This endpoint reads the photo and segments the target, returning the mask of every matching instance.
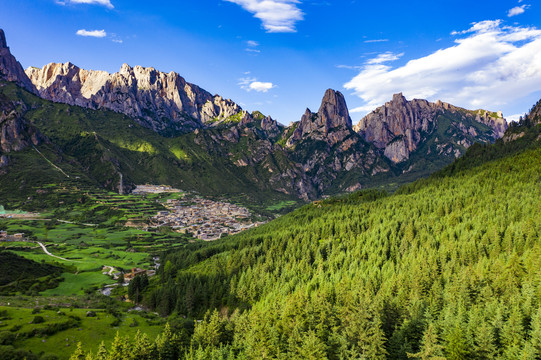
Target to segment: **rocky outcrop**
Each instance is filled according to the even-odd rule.
[[[4,95],[0,95],[0,153],[4,153],[2,161],[3,166],[7,165],[8,159],[5,154],[16,151],[20,151],[31,145],[39,145],[43,140],[43,138],[37,129],[29,124],[22,116],[21,113],[26,111],[26,106],[22,103],[15,103],[6,98]]]
[[[36,89],[25,73],[21,65],[11,53],[7,43],[4,31],[0,28],[0,79],[9,81],[14,82],[18,85],[33,93],[36,93]]]
[[[493,129],[495,138],[501,138],[505,133],[508,127],[507,121],[504,118],[502,112],[491,113],[485,110],[476,110],[476,116],[475,120],[478,122],[486,125]]]
[[[370,144],[366,143],[352,128],[352,123],[344,97],[340,92],[329,89],[325,94],[318,112],[313,114],[308,108],[299,122],[293,124],[284,132],[286,148],[290,151],[289,155],[303,170],[319,193],[324,193],[330,186],[335,186],[344,191],[353,189],[350,182],[345,182],[338,185],[333,184],[339,177],[348,172],[355,171],[359,178],[374,175],[381,172],[389,172],[389,166]]]
[[[124,63],[119,72],[112,74],[102,71],[84,70],[70,63],[60,64],[52,63],[40,68],[27,68],[26,73],[39,92],[40,96],[48,100],[95,109],[107,109],[127,115],[135,119],[144,126],[166,135],[177,132],[188,132],[199,128],[215,126],[242,112],[241,108],[232,101],[210,93],[193,84],[188,83],[178,74],[174,72],[166,73],[158,71],[153,68],[146,68],[139,66],[131,67]]]
[[[433,103],[423,100],[416,99],[409,101],[400,93],[394,95],[391,101],[373,111],[361,120],[354,128],[365,140],[374,144],[378,149],[383,149],[385,156],[395,163],[402,163],[410,158],[410,154],[416,151],[428,136],[436,130],[439,116],[447,114],[452,118],[457,131],[458,137],[452,141],[463,147],[468,147],[476,138],[485,141],[493,141],[502,136],[507,128],[507,123],[501,113],[490,113],[484,110],[468,111],[440,101]],[[469,121],[487,125],[491,130],[480,139],[480,131],[473,126],[463,125]]]
[[[287,143],[288,147],[292,147],[298,141],[309,138],[313,140],[318,140],[327,142],[332,146],[341,141],[348,136],[352,127],[352,123],[346,103],[342,93],[329,89],[325,93],[319,111],[313,114],[308,108],[302,117],[292,136],[288,139]]]
[[[528,115],[528,118],[531,119],[532,123],[535,124],[541,124],[541,100],[537,102],[537,103],[532,109]]]

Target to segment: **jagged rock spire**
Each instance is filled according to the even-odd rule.
[[[297,128],[292,136],[287,142],[288,146],[292,146],[295,142],[305,138],[309,138],[326,141],[330,144],[333,145],[342,140],[349,134],[352,127],[352,123],[343,93],[331,89],[327,89],[322,100],[318,113],[312,113],[310,109],[306,109],[305,113],[302,117]]]
[[[4,29],[0,29],[0,48],[7,48],[7,44],[4,31],[2,30]]]

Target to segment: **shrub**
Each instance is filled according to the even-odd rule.
[[[1,331],[0,334],[0,345],[10,345],[15,341],[16,337],[17,336],[13,333],[8,331]]]
[[[45,321],[45,319],[41,316],[39,315],[35,315],[31,323],[33,324],[37,324],[44,323]]]

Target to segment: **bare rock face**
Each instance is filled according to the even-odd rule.
[[[391,101],[373,111],[361,120],[354,128],[365,140],[372,143],[378,148],[384,150],[385,156],[395,163],[400,163],[409,159],[411,153],[417,150],[425,138],[436,129],[439,115],[447,113],[455,114],[463,120],[471,120],[489,126],[492,130],[488,140],[494,140],[501,137],[507,128],[507,123],[500,113],[494,114],[483,110],[473,111],[468,111],[440,101],[433,103],[423,100],[416,99],[409,101],[400,93],[394,95]],[[474,128],[467,128],[461,123],[457,121],[457,128],[466,135],[474,137],[479,136]],[[462,140],[461,147],[470,141],[466,139],[457,139],[457,144]]]
[[[494,131],[496,138],[501,138],[505,133],[508,127],[507,121],[503,118],[503,114],[501,112],[493,113],[483,110],[477,110],[476,121],[491,127]]]
[[[321,140],[327,142],[332,146],[341,141],[349,135],[349,131],[352,127],[352,123],[346,103],[343,94],[328,88],[323,98],[319,111],[314,114],[308,108],[302,117],[300,123],[287,143],[290,148],[294,143],[305,138],[310,138],[314,140]]]
[[[535,124],[541,124],[541,100],[537,102],[537,103],[532,109],[528,115],[528,118],[531,119],[532,123]]]
[[[143,125],[161,133],[176,131],[187,132],[200,128],[219,125],[223,121],[242,112],[241,108],[232,101],[210,93],[193,84],[188,83],[178,74],[174,72],[166,73],[158,71],[153,68],[146,68],[139,66],[131,67],[124,63],[119,72],[112,74],[102,71],[84,70],[70,63],[60,64],[52,63],[41,68],[27,68],[26,73],[38,90],[41,97],[53,101],[95,109],[108,109],[130,116]]]
[[[10,52],[5,36],[4,31],[0,28],[0,79],[1,79],[13,82],[27,90],[33,93],[37,93],[35,88],[31,81],[28,78],[19,62],[16,59]]]
[[[38,146],[43,140],[43,138],[36,128],[28,124],[19,111],[19,107],[23,113],[26,109],[23,103],[14,103],[2,95],[0,98],[0,153],[6,154],[15,151],[19,151],[24,149],[29,146],[33,145]],[[3,159],[4,166],[7,165],[8,159],[6,155]]]

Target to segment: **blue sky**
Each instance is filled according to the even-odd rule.
[[[299,120],[307,106],[315,112],[327,87],[344,92],[354,124],[366,113],[390,99],[393,93],[402,92],[408,98],[438,99],[471,109],[502,110],[507,117],[526,112],[541,96],[541,7],[532,0],[492,1],[427,1],[234,0],[162,1],[134,0],[17,0],[0,3],[0,27],[4,29],[12,52],[25,67],[69,61],[83,68],[116,72],[124,64],[150,66],[162,71],[177,71],[190,82],[235,101],[248,111],[259,110],[285,124]]]

